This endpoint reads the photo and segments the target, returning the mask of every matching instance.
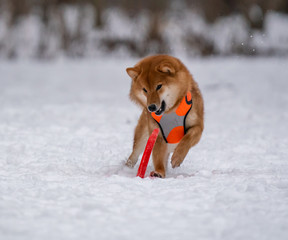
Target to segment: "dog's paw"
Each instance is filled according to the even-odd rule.
[[[153,171],[150,173],[150,177],[157,178],[163,178],[162,174],[158,173],[160,172]]]
[[[171,162],[172,168],[175,168],[180,166],[184,159],[183,157],[179,156],[179,155],[174,153],[171,158]]]
[[[130,159],[128,159],[125,164],[127,167],[132,168],[134,167],[136,163]]]

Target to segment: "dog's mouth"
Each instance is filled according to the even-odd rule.
[[[155,112],[156,116],[157,114],[158,116],[163,114],[166,108],[166,104],[164,100],[163,100],[161,104],[161,107]]]

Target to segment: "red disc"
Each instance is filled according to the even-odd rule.
[[[160,130],[158,129],[160,128],[155,128],[157,129],[154,129],[148,140],[142,157],[139,168],[138,169],[137,176],[144,178],[144,177],[149,160],[151,153],[155,143]]]

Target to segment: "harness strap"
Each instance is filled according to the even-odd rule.
[[[159,126],[160,129],[163,137],[166,142],[172,144],[180,142],[180,141],[186,133],[187,130],[185,125],[185,121],[188,114],[192,107],[192,96],[191,92],[187,92],[187,95],[183,98],[181,102],[177,108],[174,112],[168,114],[164,114],[160,116],[157,116],[153,111],[152,116]]]

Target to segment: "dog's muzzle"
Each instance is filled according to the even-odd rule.
[[[163,114],[166,108],[166,104],[164,100],[161,102],[161,105],[159,109],[157,111],[157,108],[156,104],[152,104],[148,106],[148,110],[151,112],[155,112],[156,116],[157,114],[158,116]]]

